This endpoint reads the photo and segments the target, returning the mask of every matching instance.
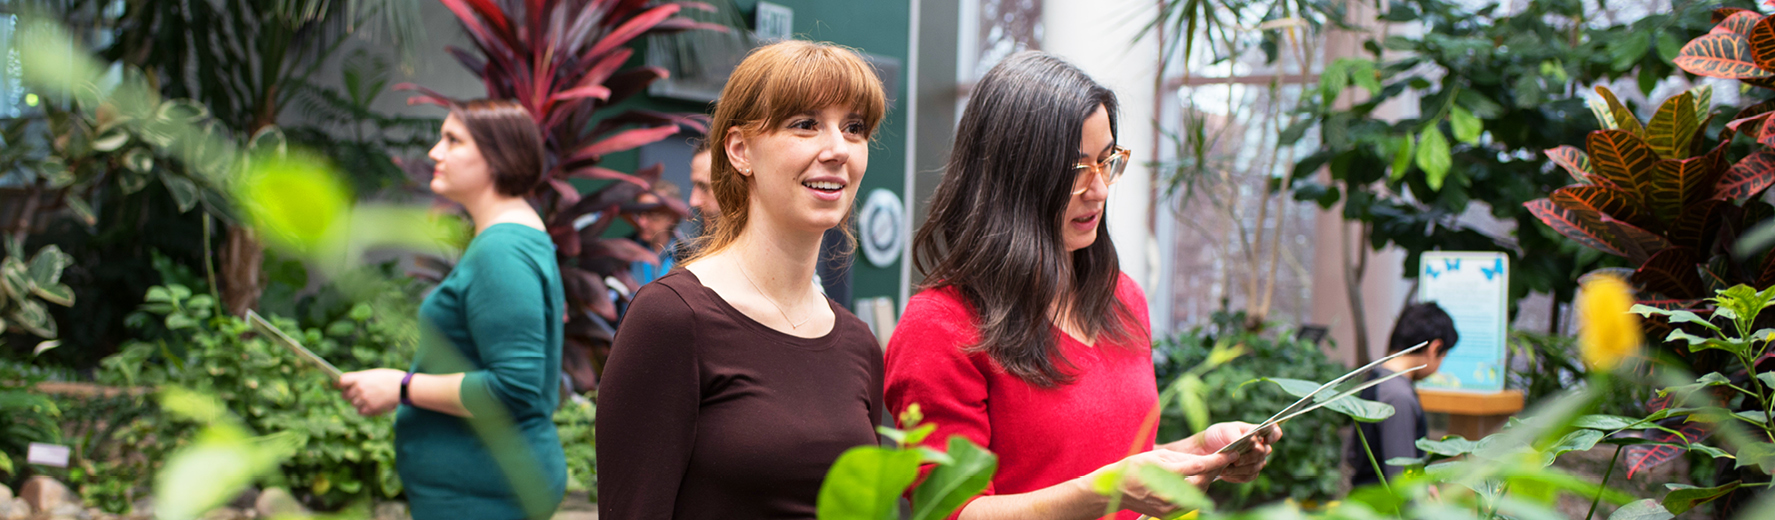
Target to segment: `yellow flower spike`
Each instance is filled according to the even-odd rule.
[[[351,205],[351,196],[321,159],[292,153],[285,157],[254,159],[244,181],[238,185],[236,195],[244,209],[251,215],[253,223],[264,236],[298,251],[312,253],[319,250],[337,225],[345,221]]]
[[[1595,277],[1581,285],[1582,295],[1578,302],[1577,313],[1582,325],[1578,338],[1578,343],[1584,363],[1593,371],[1612,372],[1626,358],[1636,354],[1643,336],[1638,317],[1628,311],[1634,303],[1630,287],[1618,277],[1605,275]]]

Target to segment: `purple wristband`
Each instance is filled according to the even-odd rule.
[[[409,384],[415,374],[414,372],[409,372],[402,378],[400,389],[400,403],[409,406],[414,406],[409,397]]]

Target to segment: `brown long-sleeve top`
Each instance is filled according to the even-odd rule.
[[[684,269],[641,288],[619,328],[600,386],[596,421],[599,513],[604,520],[814,518],[818,489],[831,463],[847,448],[877,443],[875,431],[882,410],[883,356],[866,324],[829,299],[837,320],[831,332],[820,338],[801,338],[776,331],[745,316]]]

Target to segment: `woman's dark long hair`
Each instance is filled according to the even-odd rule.
[[[1073,381],[1072,364],[1060,351],[1054,325],[1053,307],[1063,308],[1085,335],[1126,341],[1137,318],[1115,295],[1120,276],[1118,260],[1103,219],[1099,220],[1096,241],[1068,257],[1060,238],[1073,188],[1084,121],[1101,106],[1108,112],[1112,136],[1117,130],[1117,103],[1114,94],[1065,61],[1041,52],[1024,52],[1009,57],[989,71],[977,85],[961,119],[945,175],[934,193],[928,220],[916,231],[913,244],[915,266],[926,274],[924,288],[955,287],[977,312],[980,342],[971,349],[987,353],[1008,372],[1031,384],[1049,388]]]

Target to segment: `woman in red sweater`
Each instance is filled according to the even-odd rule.
[[[941,450],[951,435],[962,435],[999,455],[999,467],[985,493],[958,510],[958,519],[1090,519],[1102,515],[1111,499],[1090,490],[1095,475],[1126,465],[1157,464],[1203,487],[1216,478],[1243,483],[1255,477],[1279,432],[1242,456],[1213,452],[1250,430],[1249,423],[1221,423],[1191,437],[1155,448],[1157,398],[1144,293],[1120,268],[1103,220],[1107,191],[1130,159],[1129,151],[1116,145],[1116,97],[1075,67],[1049,54],[1027,52],[1014,55],[990,70],[978,84],[960,122],[947,171],[934,196],[929,218],[914,236],[915,265],[928,274],[923,291],[911,299],[887,350],[885,399],[895,416],[915,403],[937,428],[926,443]],[[1123,479],[1120,518],[1165,514],[1173,508],[1131,479]]]

